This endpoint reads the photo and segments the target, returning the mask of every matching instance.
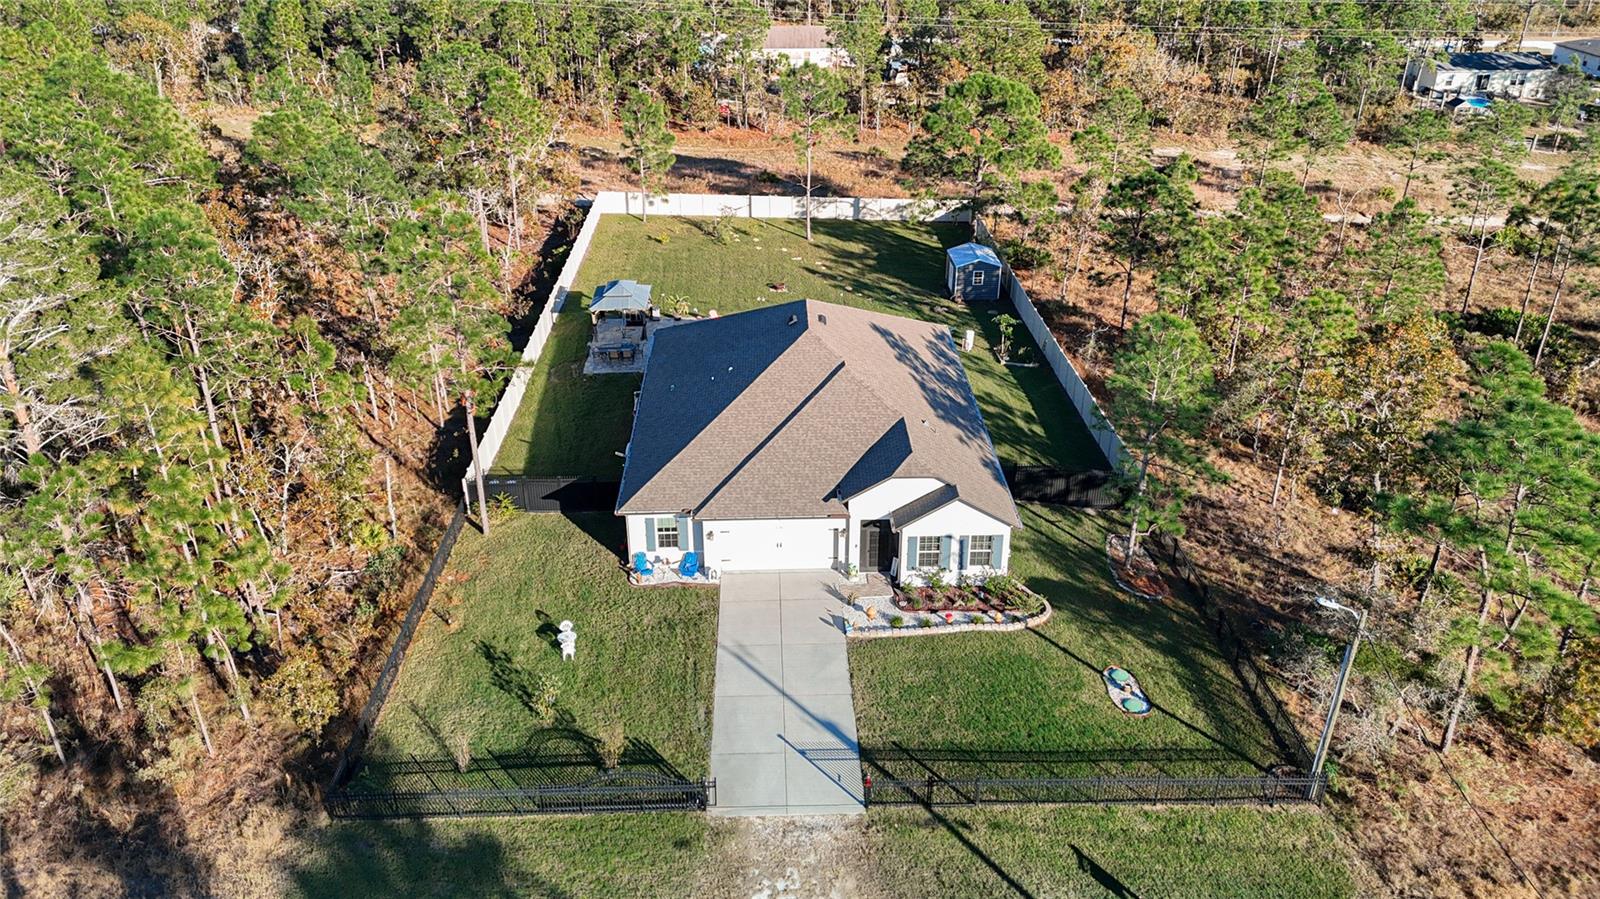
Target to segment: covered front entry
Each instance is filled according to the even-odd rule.
[[[704,544],[706,559],[715,570],[736,572],[832,568],[836,560],[836,531],[842,522],[831,519],[785,519],[777,520],[704,521]]]
[[[859,569],[863,572],[876,572],[887,573],[891,571],[897,554],[898,544],[889,520],[885,519],[864,521],[861,526],[860,553]]]

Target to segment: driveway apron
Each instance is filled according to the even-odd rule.
[[[721,584],[710,773],[717,780],[714,813],[726,815],[785,815],[860,814],[865,808],[845,640],[838,623],[840,577],[830,570],[724,574]]]

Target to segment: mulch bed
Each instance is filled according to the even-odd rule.
[[[1127,557],[1127,538],[1122,535],[1107,535],[1106,548],[1109,565],[1114,579],[1122,589],[1146,599],[1157,600],[1170,597],[1173,591],[1145,546],[1141,544],[1132,558]]]

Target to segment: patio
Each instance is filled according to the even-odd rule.
[[[644,371],[650,339],[657,330],[684,323],[683,320],[668,318],[635,320],[619,317],[600,318],[594,325],[583,370],[584,375],[609,374],[638,374]]]

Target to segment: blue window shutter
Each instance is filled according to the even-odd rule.
[[[993,538],[991,561],[989,567],[999,569],[1003,560],[1003,555],[1005,538],[1005,534],[996,534]]]
[[[964,569],[968,567],[969,553],[969,542],[968,537],[963,536],[959,538],[959,551],[957,555],[957,569]]]
[[[656,550],[656,541],[655,518],[644,518],[645,538],[645,551],[652,552]]]
[[[906,551],[904,555],[905,560],[901,569],[908,571],[915,570],[919,567],[918,562],[918,542],[916,537],[909,535],[906,539]]]
[[[678,548],[681,550],[692,548],[692,539],[688,529],[689,529],[690,520],[688,516],[680,515],[675,517],[678,530]]]
[[[693,529],[693,546],[695,553],[703,559],[704,555],[703,545],[704,533],[704,527],[702,523],[697,522],[691,525]]]
[[[940,568],[947,570],[951,567],[952,538],[948,536],[943,536],[939,538],[940,540]]]

